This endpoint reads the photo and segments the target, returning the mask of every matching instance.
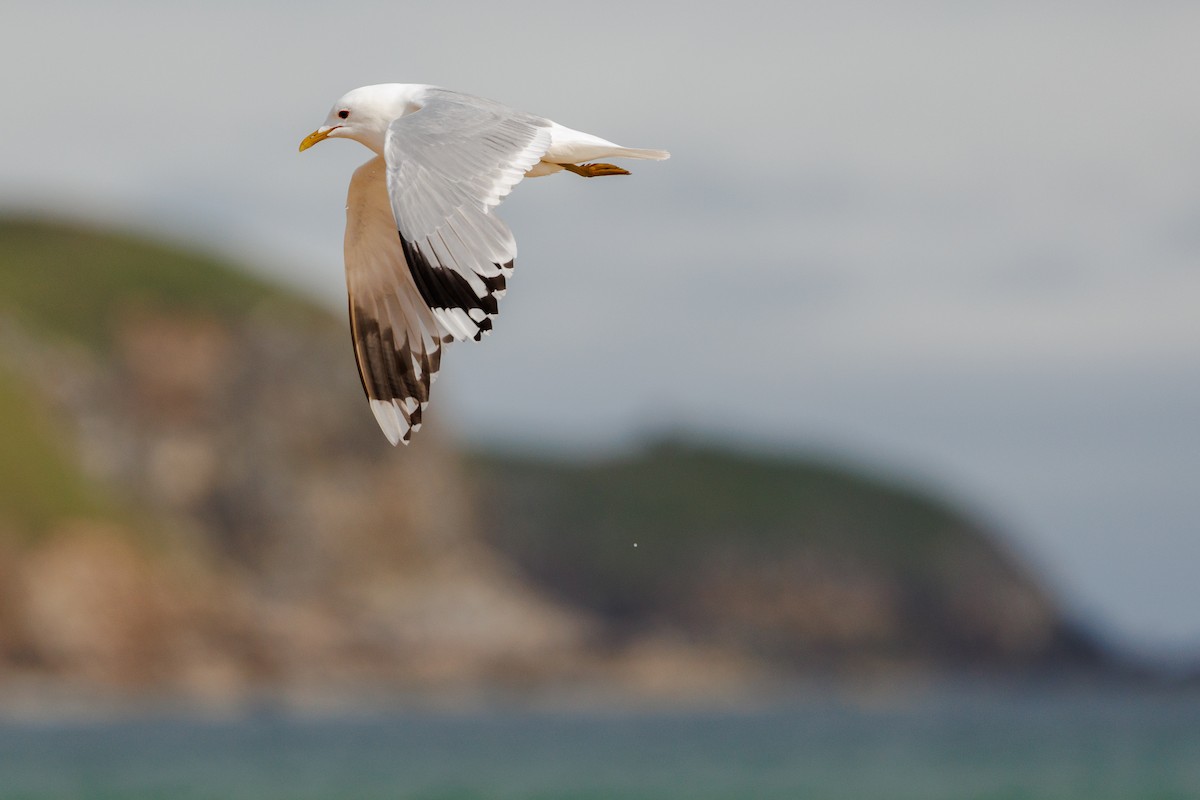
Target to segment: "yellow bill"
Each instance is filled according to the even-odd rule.
[[[311,133],[302,140],[299,146],[299,151],[302,152],[316,144],[326,139],[335,128],[333,127],[322,127]]]

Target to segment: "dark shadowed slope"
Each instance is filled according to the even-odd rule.
[[[990,668],[1023,668],[1098,663],[1099,653],[1086,637],[1065,623],[1051,597],[1015,559],[968,518],[928,496],[828,464],[665,441],[631,457],[587,465],[491,455],[478,457],[477,470],[487,493],[489,539],[516,558],[529,575],[555,595],[604,617],[623,635],[654,627],[680,629],[693,638],[751,650],[802,669],[876,660]]]

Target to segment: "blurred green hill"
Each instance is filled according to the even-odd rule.
[[[271,287],[219,261],[122,234],[95,230],[84,226],[31,219],[0,220],[0,316],[11,352],[16,334],[39,336],[56,345],[84,349],[98,355],[109,354],[126,320],[142,312],[163,316],[175,313],[210,316],[227,323],[265,304],[317,322],[330,323],[313,305],[283,290]],[[100,486],[85,473],[69,451],[70,432],[56,430],[54,415],[30,381],[19,378],[11,357],[0,360],[0,409],[6,447],[0,448],[0,521],[33,536],[42,532],[55,520],[84,516],[105,520],[119,514],[120,503],[112,496],[111,487]],[[26,359],[37,357],[26,350]]]
[[[460,454],[432,424],[408,450],[388,447],[365,407],[343,323],[313,304],[215,259],[129,236],[60,222],[8,219],[0,222],[0,699],[14,687],[70,685],[232,702],[269,691],[302,702],[381,691],[452,692],[595,685],[623,692],[696,697],[814,674],[971,669],[1002,673],[1103,665],[1100,649],[1062,618],[1051,594],[985,530],[940,501],[840,467],[666,440],[628,457],[604,462],[574,462],[502,453]]]
[[[751,453],[666,438],[631,456],[598,463],[560,462],[492,454],[479,457],[476,465],[487,487],[485,536],[556,597],[597,614],[626,634],[663,628],[728,648],[760,654],[800,670],[835,670],[875,662],[992,670],[1082,665],[1100,660],[1095,644],[1061,619],[1048,593],[1010,553],[967,517],[931,497],[849,468],[819,461]]]
[[[0,309],[34,330],[98,350],[108,350],[120,329],[121,317],[142,309],[159,315],[177,312],[207,314],[228,322],[253,311],[265,303],[316,320],[323,317],[314,305],[283,289],[269,285],[220,260],[128,235],[70,224],[30,219],[0,221]]]

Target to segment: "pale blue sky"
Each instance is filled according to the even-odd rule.
[[[431,417],[463,439],[531,440],[561,447],[611,448],[658,427],[687,427],[718,438],[782,448],[816,448],[890,467],[961,500],[1007,535],[1055,583],[1072,610],[1125,641],[1158,647],[1200,647],[1200,420],[1200,105],[1195,100],[1200,6],[1186,3],[874,3],[824,4],[608,2],[604,16],[564,3],[237,3],[32,3],[6,7],[0,42],[0,96],[6,99],[0,145],[0,205],[66,210],[192,241],[257,263],[270,274],[305,287],[340,312],[342,207],[349,171],[368,154],[352,142],[332,142],[298,156],[295,147],[345,89],[381,81],[430,82],[479,93],[629,145],[671,149],[672,161],[637,165],[631,178],[587,182],[563,175],[522,184],[502,209],[522,252],[495,337],[450,351]]]

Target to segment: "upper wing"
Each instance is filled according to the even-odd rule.
[[[440,89],[430,89],[420,110],[394,120],[387,131],[384,150],[391,207],[415,287],[445,333],[456,339],[477,339],[492,328],[491,317],[496,314],[516,252],[515,242],[508,228],[490,212],[550,147],[550,122],[484,99]]]
[[[345,259],[352,339],[362,382],[375,417],[391,443],[408,442],[412,432],[420,428],[422,412],[429,399],[430,387],[440,365],[442,338],[436,319],[420,294],[408,269],[388,198],[385,160],[378,156],[357,169],[351,181],[347,202],[347,221],[345,239]]]

